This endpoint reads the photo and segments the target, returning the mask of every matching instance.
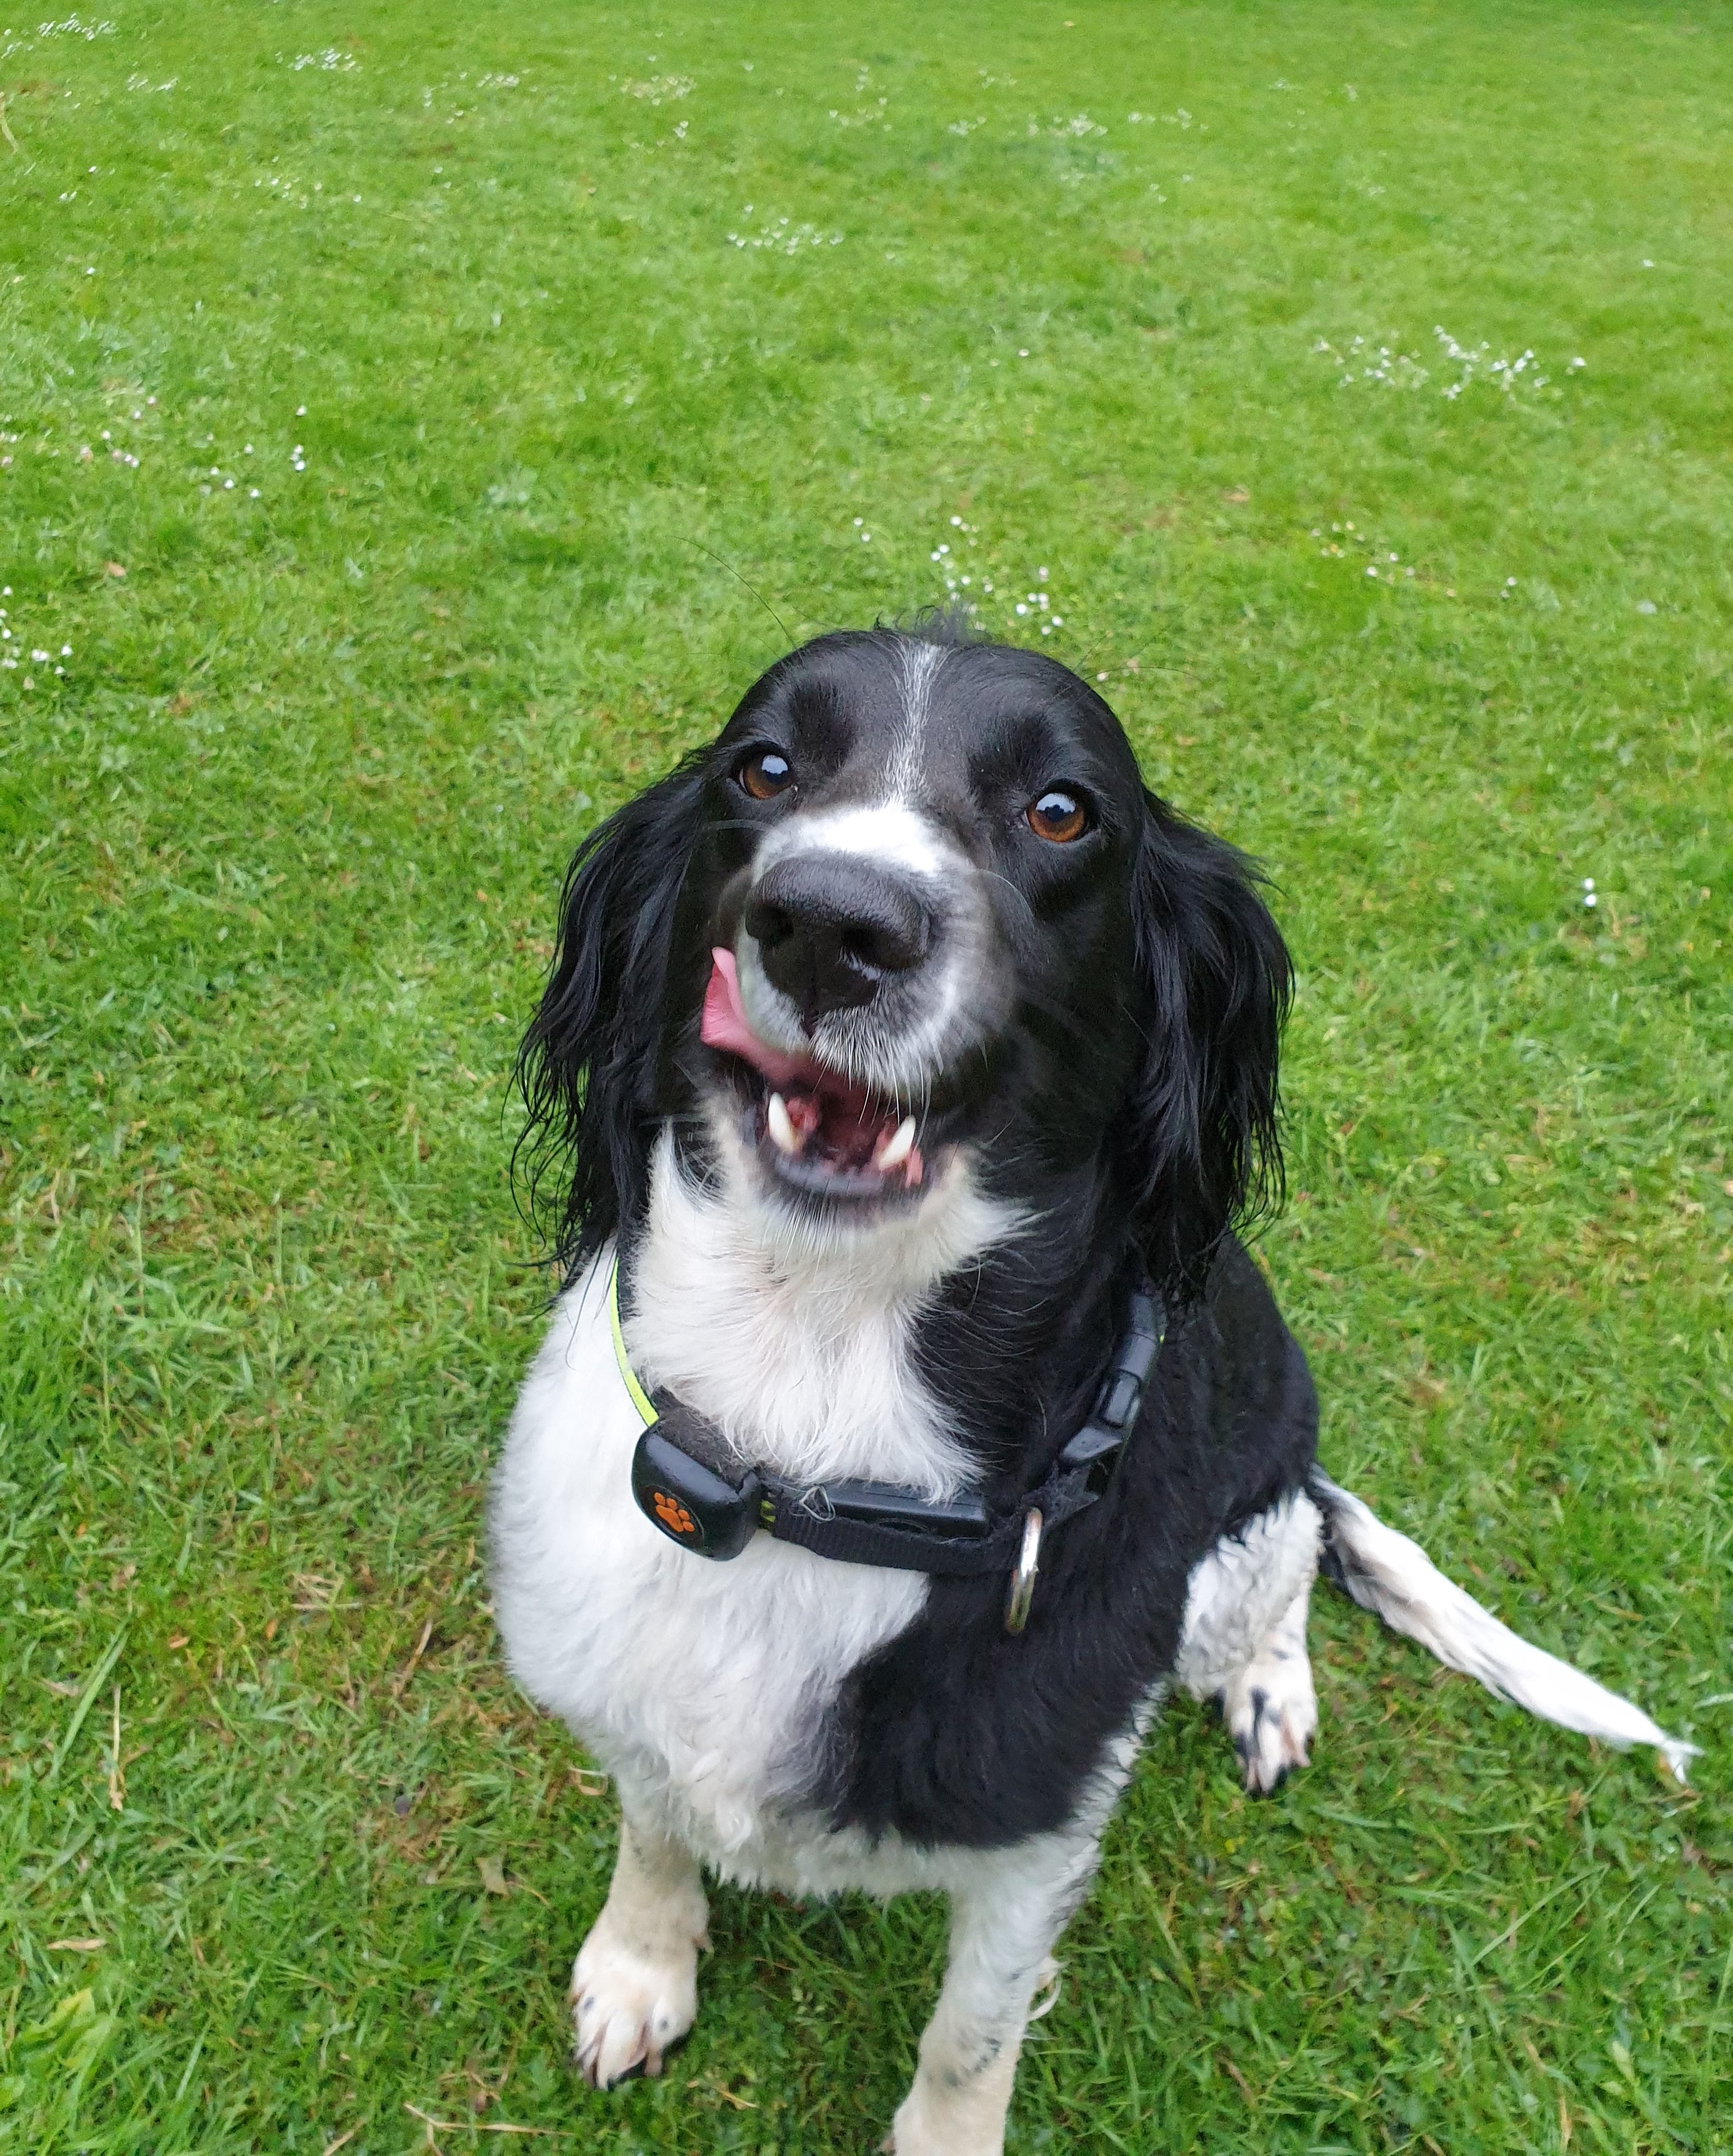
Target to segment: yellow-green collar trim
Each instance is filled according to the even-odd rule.
[[[657,1413],[631,1367],[623,1337],[619,1306],[619,1265],[617,1255],[611,1268],[608,1294],[611,1334],[619,1370],[635,1406],[646,1428],[657,1422]]]

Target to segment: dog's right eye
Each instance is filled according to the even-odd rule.
[[[780,752],[770,748],[756,751],[743,762],[736,775],[738,783],[748,794],[757,800],[769,800],[785,791],[793,784],[794,776],[790,764]]]

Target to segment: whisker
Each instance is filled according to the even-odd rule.
[[[728,560],[703,542],[694,538],[690,542],[725,569],[752,595],[770,616],[791,646],[795,641],[794,635],[770,602]]]

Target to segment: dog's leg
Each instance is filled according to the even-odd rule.
[[[606,1902],[577,1955],[571,1982],[577,2065],[590,2086],[604,2089],[640,2069],[651,2076],[660,2073],[666,2051],[689,2031],[697,2011],[697,1953],[707,1943],[707,1907],[697,1861],[682,1845],[623,1815],[615,1867]]]
[[[1086,1891],[1098,1861],[1095,1842],[1045,1836],[982,1861],[978,1875],[953,1892],[950,1944],[947,1973],[935,2013],[921,2038],[918,2072],[884,2147],[898,2156],[1000,2156],[1017,2059],[1035,1992],[1058,1979],[1052,1949]]]
[[[1290,1768],[1305,1765],[1317,1722],[1317,1706],[1305,1640],[1308,1603],[1318,1567],[1320,1514],[1309,1497],[1296,1493],[1221,1539],[1193,1570],[1174,1675],[1196,1699],[1216,1699],[1242,1764],[1247,1787],[1253,1794],[1271,1792]]]
[[[1306,1643],[1306,1624],[1311,1584],[1309,1578],[1260,1644],[1252,1657],[1227,1679],[1218,1696],[1223,1718],[1242,1765],[1247,1789],[1253,1794],[1269,1794],[1291,1769],[1306,1765],[1318,1719],[1317,1702]]]

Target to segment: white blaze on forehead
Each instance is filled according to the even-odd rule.
[[[959,855],[931,821],[898,799],[882,803],[839,807],[794,817],[766,839],[756,865],[759,875],[779,860],[823,852],[856,855],[879,865],[899,867],[932,880],[956,871]]]
[[[911,879],[937,916],[942,932],[928,959],[895,997],[898,1014],[888,1022],[876,1006],[828,1013],[809,1037],[796,1005],[769,978],[759,945],[742,921],[734,942],[739,991],[746,1022],[762,1041],[791,1055],[811,1055],[860,1082],[899,1098],[916,1098],[990,1023],[996,985],[985,963],[991,943],[990,914],[980,873],[959,840],[910,798],[932,682],[946,654],[940,647],[910,642],[902,649],[906,724],[886,775],[884,798],[795,813],[764,836],[753,864],[754,883],[782,862],[819,857],[848,860]]]
[[[926,731],[932,687],[946,655],[944,647],[912,639],[902,644],[900,655],[904,708],[903,726],[892,752],[888,774],[888,791],[893,798],[907,802],[913,796],[918,772],[921,749]]]

